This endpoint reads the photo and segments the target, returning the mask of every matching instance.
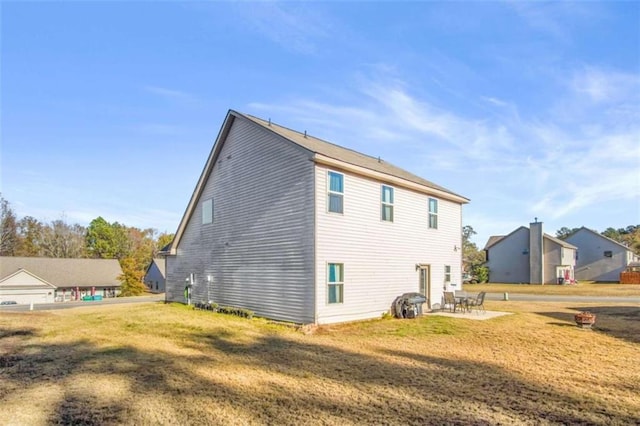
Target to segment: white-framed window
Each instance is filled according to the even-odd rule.
[[[344,275],[344,264],[340,263],[327,263],[327,295],[328,293],[327,303],[332,304],[343,303]]]
[[[452,282],[451,281],[451,266],[449,265],[445,265],[444,281],[448,283]]]
[[[428,204],[429,208],[429,228],[433,229],[437,229],[438,227],[438,200],[433,198],[429,198]]]
[[[202,206],[202,224],[209,224],[213,222],[213,199],[208,199],[203,201]]]
[[[328,171],[328,211],[335,213],[343,213],[344,195],[344,175],[333,171]]]
[[[394,214],[394,188],[382,184],[381,191],[381,217],[382,221],[388,221],[393,222]]]

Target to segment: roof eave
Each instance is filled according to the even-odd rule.
[[[352,172],[362,176],[368,177],[393,184],[425,194],[434,196],[461,204],[468,204],[470,200],[460,195],[444,191],[414,182],[395,176],[386,173],[380,172],[345,162],[340,160],[316,153],[313,158],[316,163]]]
[[[229,110],[221,127],[217,137],[206,162],[197,184],[192,194],[191,198],[182,218],[168,252],[160,252],[169,255],[177,255],[177,247],[185,230],[187,224],[194,211],[197,202],[204,188],[224,142],[231,128],[232,123],[237,116],[242,115],[232,110]]]

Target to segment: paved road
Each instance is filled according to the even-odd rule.
[[[573,302],[596,303],[630,303],[640,305],[640,296],[621,297],[617,296],[575,296],[553,295],[538,295],[530,294],[508,293],[508,300],[513,301],[525,301],[548,302]],[[486,298],[493,301],[505,299],[505,293],[487,293]]]
[[[101,305],[123,304],[140,303],[155,303],[165,300],[165,294],[154,294],[152,295],[130,297],[120,297],[103,299],[102,301],[81,301],[63,302],[40,304],[33,304],[33,310],[35,311],[65,309]],[[28,311],[31,309],[30,305],[21,304],[19,305],[0,305],[0,312],[13,312]]]

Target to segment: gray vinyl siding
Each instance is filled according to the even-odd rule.
[[[622,246],[586,228],[582,228],[565,240],[578,248],[578,257],[575,270],[576,279],[580,280],[599,281],[618,282],[620,278],[620,273],[624,271],[627,265],[628,255],[629,250]],[[604,257],[604,251],[612,251],[612,257]]]
[[[563,247],[559,244],[546,238],[544,240],[544,284],[558,284],[558,277],[557,268],[561,266],[566,266],[573,267],[575,264],[575,250],[565,247]]]
[[[185,280],[192,272],[195,276],[195,283],[192,293],[193,302],[211,300],[221,305],[248,308],[260,316],[299,323],[314,322],[314,166],[310,152],[239,117],[234,121],[186,227],[175,256],[169,256],[167,260],[167,300],[184,301]],[[213,223],[202,225],[202,201],[213,198]]]
[[[158,293],[163,293],[165,290],[165,279],[162,273],[154,261],[150,266],[144,278],[144,282],[150,290],[151,292]]]
[[[488,249],[488,261],[486,265],[490,269],[490,282],[517,283],[529,283],[530,279],[529,271],[529,229],[521,227]]]

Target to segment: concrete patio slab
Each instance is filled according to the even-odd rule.
[[[512,314],[513,313],[507,312],[492,311],[478,312],[475,311],[471,312],[466,312],[464,313],[460,312],[438,311],[434,311],[425,313],[424,315],[431,316],[429,315],[443,316],[456,318],[474,320],[487,320],[498,317]]]

